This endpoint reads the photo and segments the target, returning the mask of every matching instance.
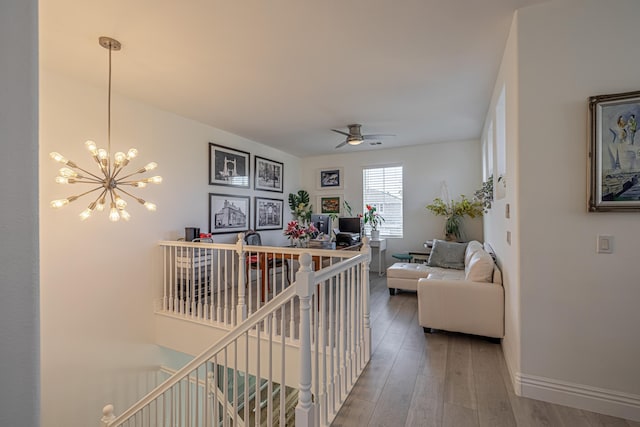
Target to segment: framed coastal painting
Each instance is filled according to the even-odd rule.
[[[223,146],[213,143],[209,143],[209,184],[235,187],[240,188],[250,188],[250,153]]]
[[[589,177],[589,210],[593,212],[600,211],[640,211],[640,139],[637,135],[637,121],[640,116],[640,91],[615,94],[594,96],[589,99],[589,110],[591,131],[589,153],[590,170]]]
[[[341,196],[318,196],[318,207],[319,213],[324,214],[340,214],[341,200]]]
[[[255,210],[254,208],[255,218],[254,222],[256,231],[265,230],[272,230],[283,229],[283,211],[284,203],[282,199],[276,199],[255,197]]]
[[[283,193],[283,172],[284,168],[283,163],[257,156],[254,156],[255,162],[254,172],[255,178],[254,189],[257,190],[278,192]]]
[[[217,234],[239,232],[247,231],[250,227],[250,197],[234,195],[213,193],[209,193],[209,229],[211,234]]]
[[[322,190],[332,190],[343,189],[343,168],[330,168],[326,169],[319,169],[317,176],[317,189]]]

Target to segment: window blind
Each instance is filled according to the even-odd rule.
[[[403,237],[403,166],[392,166],[390,167],[372,167],[363,169],[363,213],[366,209],[366,205],[371,205],[376,207],[377,211],[385,220],[379,228],[381,236],[388,237]],[[367,232],[371,232],[368,223],[365,227]]]

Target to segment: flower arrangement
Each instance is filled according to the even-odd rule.
[[[372,231],[377,231],[379,225],[386,220],[377,212],[377,208],[368,204],[366,206],[366,211],[363,216],[364,218],[364,225],[369,224]]]
[[[435,198],[433,202],[425,207],[435,215],[446,217],[445,228],[445,234],[448,240],[456,240],[462,238],[461,226],[461,222],[464,216],[468,216],[472,218],[483,215],[484,207],[481,201],[468,199],[463,194],[460,201],[453,200],[446,204],[441,198]]]
[[[284,230],[284,235],[291,239],[295,246],[297,242],[307,241],[313,237],[318,231],[314,224],[304,225],[297,220],[294,220],[289,222],[285,231]]]

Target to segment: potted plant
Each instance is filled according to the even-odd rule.
[[[312,208],[310,204],[310,200],[308,192],[304,190],[300,190],[296,193],[290,193],[288,197],[288,201],[293,217],[303,224],[307,224],[311,220]]]
[[[377,207],[366,204],[366,210],[363,216],[364,218],[364,225],[369,224],[371,228],[371,237],[374,241],[379,239],[379,233],[378,226],[382,224],[385,220],[377,211]]]
[[[468,199],[463,194],[460,201],[451,200],[449,203],[445,203],[442,198],[435,198],[433,202],[425,207],[430,211],[437,216],[442,216],[446,217],[445,226],[445,235],[447,240],[458,240],[462,238],[461,223],[465,215],[474,218],[483,215],[483,205],[481,201]]]

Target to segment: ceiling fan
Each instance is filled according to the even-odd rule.
[[[336,149],[341,147],[347,144],[352,145],[358,145],[362,143],[366,140],[373,140],[378,139],[384,137],[396,136],[392,134],[367,134],[363,135],[361,132],[361,124],[351,124],[347,126],[349,130],[348,133],[340,130],[334,129],[330,129],[335,132],[346,136],[346,139],[335,147]]]

